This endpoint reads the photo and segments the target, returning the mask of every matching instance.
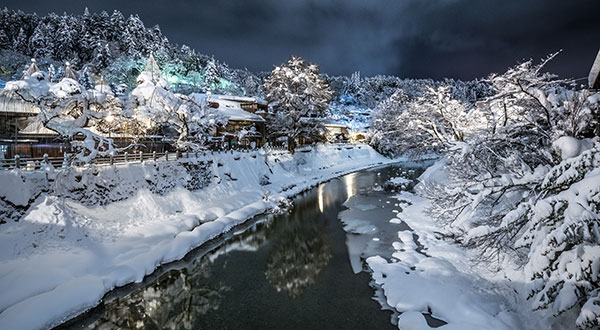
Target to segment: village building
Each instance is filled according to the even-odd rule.
[[[266,133],[266,123],[265,119],[261,114],[266,113],[266,102],[256,98],[225,95],[220,95],[209,93],[194,93],[190,95],[195,101],[201,104],[206,101],[207,106],[217,110],[218,114],[224,116],[227,120],[227,124],[223,127],[218,128],[215,135],[212,139],[212,143],[214,147],[224,148],[228,149],[235,148],[255,148],[261,146],[265,143]]]
[[[0,159],[7,158],[12,158],[18,155],[22,158],[34,158],[41,157],[45,154],[52,156],[60,156],[66,151],[68,144],[58,140],[58,134],[55,132],[46,128],[36,119],[41,110],[33,103],[24,101],[18,94],[4,89],[0,94]],[[23,79],[38,76],[43,80],[43,74],[37,66],[35,60],[32,59],[31,66],[23,73]]]
[[[334,121],[327,121],[322,124],[325,128],[327,139],[329,142],[338,143],[343,143],[348,142],[350,138],[350,134],[349,129],[347,125],[343,123]]]

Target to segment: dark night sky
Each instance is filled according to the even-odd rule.
[[[414,78],[435,78],[450,77],[464,79],[486,76],[492,72],[502,72],[509,66],[528,58],[538,59],[563,48],[563,51],[548,69],[565,77],[586,77],[600,46],[600,1],[596,0],[366,0],[232,0],[228,1],[156,0],[135,1],[131,0],[77,1],[67,0],[39,1],[3,0],[1,6],[45,15],[50,12],[81,14],[86,6],[93,12],[119,10],[128,15],[137,12],[148,27],[158,24],[171,42],[189,45],[201,53],[212,55],[235,68],[246,67],[253,71],[265,71],[284,61],[291,55],[300,55],[321,66],[322,71],[336,75],[361,71],[362,75],[388,74]]]

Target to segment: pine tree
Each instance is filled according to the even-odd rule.
[[[80,75],[78,81],[86,90],[93,89],[94,87],[93,79],[91,77],[89,71],[89,66],[85,66],[82,70]]]
[[[27,53],[28,49],[28,39],[26,34],[23,28],[20,28],[18,34],[13,43],[13,49],[18,52],[25,53],[23,54]]]
[[[216,61],[213,57],[207,63],[204,70],[204,79],[205,89],[215,90],[220,84],[220,79],[219,72]]]
[[[2,49],[8,48],[10,44],[10,40],[6,33],[3,29],[0,28],[0,48],[4,48]]]
[[[40,23],[36,28],[33,34],[29,40],[29,47],[33,52],[33,56],[36,58],[49,58],[53,56],[54,47],[51,36],[53,32],[51,30],[45,23]]]
[[[53,64],[50,64],[48,68],[48,81],[52,82],[56,82],[55,77],[56,79],[57,74],[56,70]]]
[[[76,33],[74,27],[76,25],[72,17],[64,15],[60,17],[55,35],[54,43],[61,46],[56,49],[55,54],[56,58],[67,60],[74,60],[74,46],[76,38]]]

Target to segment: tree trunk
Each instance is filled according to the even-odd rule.
[[[295,144],[295,139],[292,137],[288,136],[288,150],[292,155],[294,154],[296,145]]]

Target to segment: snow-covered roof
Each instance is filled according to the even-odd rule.
[[[347,128],[349,127],[346,124],[340,123],[329,122],[325,122],[322,124],[326,127]]]
[[[19,134],[22,135],[33,135],[52,136],[56,136],[59,134],[58,133],[45,127],[41,121],[37,120],[33,119],[35,120],[30,121],[28,125],[23,129],[19,130]]]
[[[12,94],[7,92],[0,95],[0,113],[6,113],[26,115],[36,115],[40,112],[40,108],[32,103],[23,101],[16,95],[10,95]]]
[[[193,100],[200,104],[206,101],[207,102],[216,103],[219,105],[216,109],[218,112],[228,118],[228,120],[239,121],[265,122],[265,120],[260,116],[246,111],[241,108],[239,101],[233,101],[229,99],[225,98],[220,98],[221,95],[210,95],[199,93],[194,93],[189,95]],[[229,97],[236,97],[234,96],[226,96]]]
[[[210,94],[212,95],[210,95],[212,99],[227,100],[241,102],[256,102],[256,99],[251,97],[236,96],[228,95]]]
[[[600,49],[599,51],[594,62],[589,75],[588,78],[589,87],[595,89],[596,89],[600,88]]]
[[[225,100],[235,101],[241,103],[256,103],[262,105],[267,105],[268,103],[267,101],[263,99],[258,97],[236,96],[232,95],[214,94],[210,94],[210,95],[212,99]]]

